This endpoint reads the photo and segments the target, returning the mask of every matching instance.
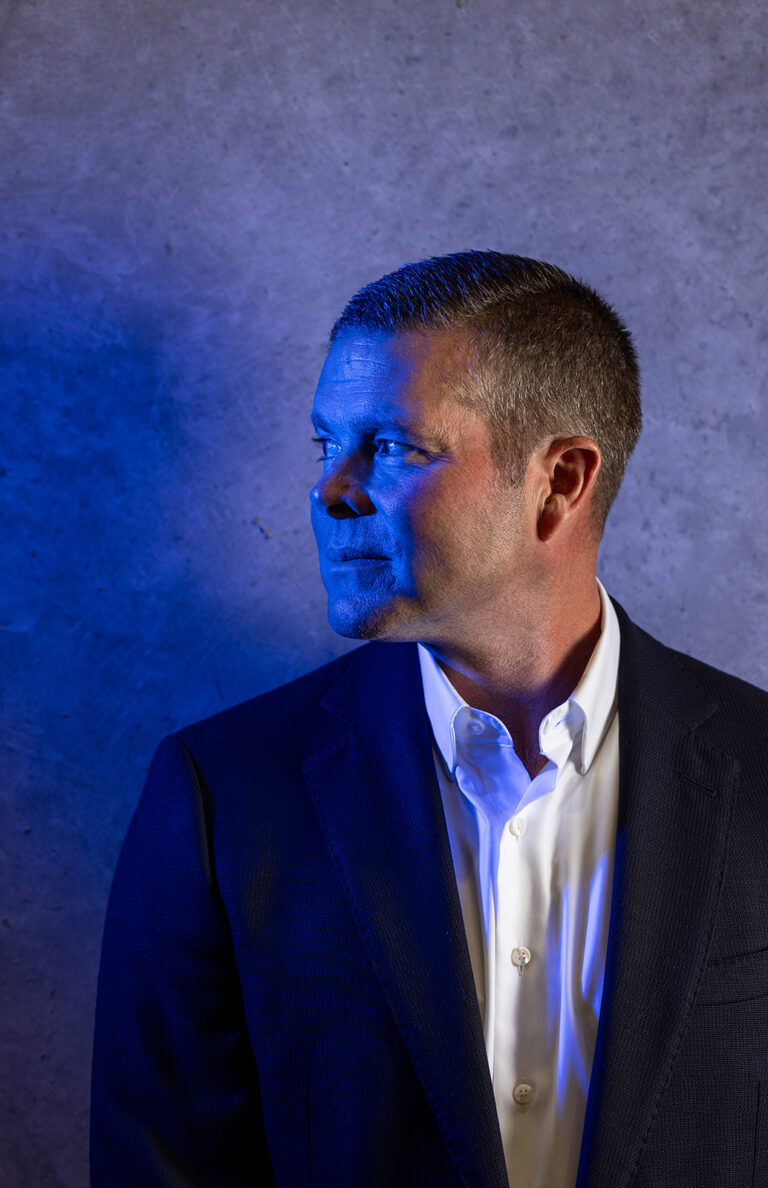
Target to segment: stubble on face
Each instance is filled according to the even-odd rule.
[[[388,434],[395,420],[411,426],[420,440],[441,444],[401,459],[374,458],[365,474],[366,502],[352,499],[333,505],[322,480],[314,490],[313,521],[329,596],[329,620],[334,630],[350,638],[399,640],[448,639],[466,629],[488,601],[497,600],[514,576],[525,514],[521,488],[512,487],[498,469],[485,421],[456,394],[467,382],[466,339],[450,332],[388,335],[351,334],[332,347],[318,387],[315,408],[317,421],[327,427],[341,460],[328,463],[331,486],[334,467],[362,457],[376,433]],[[323,555],[329,544],[353,541],[377,542],[392,564],[339,567],[332,574]]]

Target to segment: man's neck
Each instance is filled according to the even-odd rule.
[[[519,622],[514,632],[490,633],[462,649],[435,648],[442,668],[461,697],[475,708],[492,714],[505,724],[513,740],[517,754],[533,779],[546,762],[539,750],[539,726],[546,714],[568,698],[584,673],[601,633],[601,606],[599,590],[593,578],[593,589],[576,602],[569,596],[567,607],[556,607],[549,615],[541,608],[539,622]]]

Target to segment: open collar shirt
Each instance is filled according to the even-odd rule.
[[[602,610],[601,634],[583,676],[568,700],[546,715],[539,727],[540,752],[547,762],[533,780],[518,757],[507,729],[494,715],[473,709],[458,695],[429,648],[418,645],[426,708],[432,728],[436,769],[445,813],[511,1188],[574,1188],[604,979],[618,804],[618,728],[617,699],[619,628],[615,610],[599,582]]]

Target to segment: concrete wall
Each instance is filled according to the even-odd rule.
[[[407,260],[470,247],[494,247],[551,260],[582,276],[611,299],[635,331],[645,382],[646,429],[606,535],[601,576],[636,618],[660,637],[759,684],[768,685],[766,480],[766,20],[763,0],[524,0],[291,0],[285,3],[7,0],[0,12],[2,443],[3,572],[0,615],[4,686],[0,996],[0,1186],[83,1186],[93,1000],[104,906],[116,855],[154,746],[166,731],[312,668],[347,646],[328,630],[308,522],[306,493],[316,471],[307,415],[329,325],[353,289]]]

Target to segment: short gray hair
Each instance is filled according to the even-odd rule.
[[[537,260],[491,251],[469,251],[410,263],[362,288],[348,303],[331,330],[331,343],[347,332],[360,328],[375,332],[465,330],[475,350],[477,366],[456,394],[458,399],[476,409],[488,424],[497,464],[512,483],[521,481],[530,455],[545,438],[591,437],[601,449],[604,461],[595,486],[592,511],[600,531],[621,484],[626,464],[637,442],[642,424],[637,360],[630,334],[614,310],[591,288],[555,266]]]

